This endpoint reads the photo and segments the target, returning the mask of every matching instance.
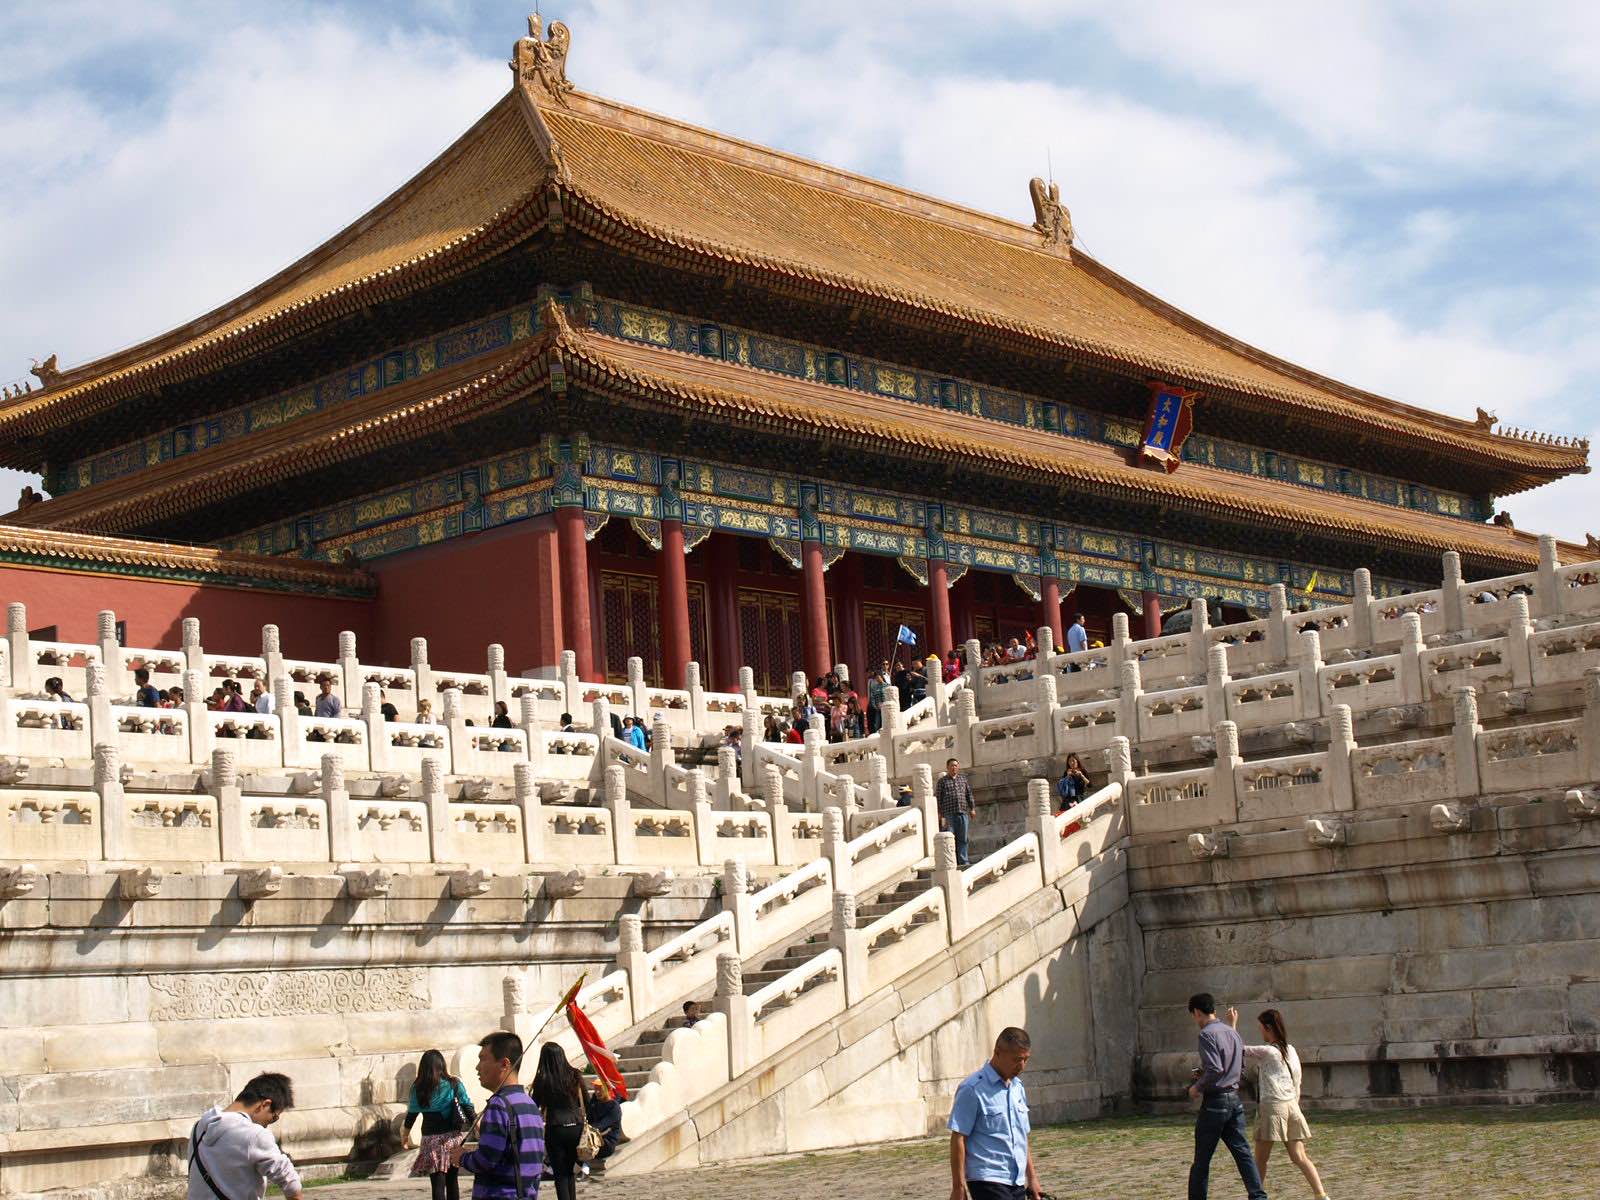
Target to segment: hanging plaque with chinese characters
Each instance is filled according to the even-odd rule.
[[[1135,454],[1135,465],[1148,465],[1172,474],[1181,463],[1182,446],[1191,431],[1193,402],[1198,392],[1151,381],[1152,396],[1141,442]]]

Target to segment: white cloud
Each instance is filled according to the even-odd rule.
[[[1579,391],[1597,368],[1591,326],[1597,293],[1522,278],[1513,262],[1434,309],[1397,305],[1422,278],[1486,264],[1462,197],[1484,204],[1484,178],[1508,171],[1570,197],[1574,215],[1592,210],[1595,85],[1580,47],[1600,47],[1600,23],[1585,11],[1564,22],[1535,5],[1509,33],[1488,9],[1424,28],[1408,6],[1120,6],[999,3],[976,28],[953,3],[918,8],[835,3],[758,11],[691,2],[664,9],[601,0],[572,15],[574,78],[601,93],[1027,221],[1026,182],[1050,154],[1083,241],[1096,257],[1188,311],[1268,350],[1373,391],[1467,416],[1479,404],[1513,422],[1578,434],[1596,419]],[[69,363],[163,330],[248,287],[335,231],[421,166],[501,95],[513,23],[494,58],[439,35],[373,34],[325,11],[313,19],[196,35],[182,77],[148,109],[120,112],[92,89],[55,86],[30,108],[4,114],[24,135],[0,140],[0,197],[13,216],[0,236],[0,365],[54,349]],[[1542,521],[1569,538],[1600,508],[1600,478],[1589,476],[1508,503],[1524,527]],[[1036,79],[981,52],[1010,22],[1028,37],[1060,39],[1059,77]],[[1073,32],[1099,31],[1127,60],[1076,85]],[[60,51],[23,48],[37,79],[62,74]]]
[[[400,184],[476,119],[504,86],[505,69],[437,39],[394,36],[377,42],[331,20],[287,28],[237,27],[204,45],[153,113],[120,111],[102,97],[59,88],[14,117],[24,139],[0,139],[0,170],[8,218],[0,238],[7,293],[27,286],[27,305],[6,305],[6,367],[25,363],[25,354],[59,353],[63,364],[81,362],[180,324],[249,288],[324,240]]]

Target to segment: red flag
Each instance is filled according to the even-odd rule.
[[[620,1100],[628,1100],[628,1093],[616,1057],[605,1045],[592,1023],[578,1006],[574,995],[569,997],[566,1007],[569,1021],[590,1063],[596,1072],[610,1087],[615,1097]]]

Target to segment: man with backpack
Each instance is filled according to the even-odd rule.
[[[252,1078],[228,1107],[212,1106],[195,1125],[189,1143],[188,1200],[262,1200],[270,1182],[278,1185],[288,1200],[298,1200],[302,1193],[301,1182],[292,1161],[280,1148],[268,1129],[294,1105],[291,1080],[281,1073],[265,1073]]]

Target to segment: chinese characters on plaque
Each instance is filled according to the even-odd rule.
[[[1142,438],[1135,455],[1135,465],[1146,465],[1161,469],[1170,474],[1180,466],[1182,447],[1192,429],[1192,411],[1197,392],[1152,381],[1150,385],[1152,394]]]

